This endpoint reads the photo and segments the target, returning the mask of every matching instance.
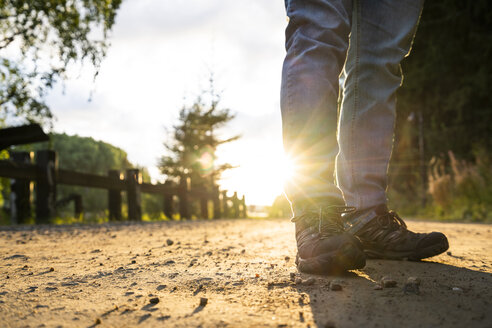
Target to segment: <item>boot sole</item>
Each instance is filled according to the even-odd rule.
[[[301,258],[297,255],[296,262],[298,270],[304,273],[329,275],[332,274],[339,274],[348,270],[360,269],[364,267],[366,262],[366,257],[363,251],[350,245],[346,245],[348,246],[328,253],[324,253],[315,257],[305,259]]]
[[[447,240],[444,240],[442,243],[436,244],[417,251],[398,252],[385,250],[381,251],[372,249],[365,249],[364,251],[367,257],[371,259],[382,259],[399,260],[403,260],[418,261],[422,259],[432,257],[440,254],[444,252],[449,248],[449,244]]]

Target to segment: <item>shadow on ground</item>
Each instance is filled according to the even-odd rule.
[[[301,285],[296,286],[299,293],[299,304],[304,308],[309,307],[309,311],[303,311],[299,313],[301,322],[306,313],[312,312],[313,320],[318,327],[435,327],[492,327],[491,307],[492,283],[492,274],[429,261],[416,262],[381,260],[368,260],[365,269],[350,272],[341,277],[327,276],[329,277],[317,276],[317,284],[309,286]],[[383,276],[389,276],[398,283],[396,287],[376,290],[375,286]],[[404,288],[409,277],[417,277],[422,281],[417,293]],[[340,282],[343,290],[337,291],[330,290],[330,282],[334,280]],[[312,275],[301,275],[305,279]]]

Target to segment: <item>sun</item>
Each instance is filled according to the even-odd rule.
[[[240,196],[245,194],[247,205],[254,205],[271,206],[277,197],[283,194],[285,184],[293,179],[296,168],[295,161],[284,152],[281,142],[273,142],[269,140],[263,140],[256,143],[249,142],[239,143],[233,147],[224,147],[218,155],[218,157],[225,162],[233,163],[237,168],[225,171],[222,176],[220,183],[222,190],[237,191]]]
[[[237,190],[245,194],[248,204],[263,205],[271,205],[277,196],[282,195],[284,186],[287,182],[293,178],[295,170],[294,162],[290,158],[279,152],[266,155],[260,160],[257,159],[243,162],[238,169],[225,173],[224,188],[231,190]]]

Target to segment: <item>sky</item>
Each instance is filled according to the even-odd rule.
[[[48,103],[56,117],[53,128],[57,132],[92,137],[112,144],[126,151],[131,162],[148,168],[154,183],[163,180],[156,165],[159,157],[163,155],[166,133],[177,120],[179,111],[184,104],[189,103],[208,86],[210,72],[214,75],[216,90],[221,92],[223,107],[231,109],[237,116],[220,132],[224,137],[241,134],[240,140],[222,146],[217,153],[221,161],[240,166],[223,174],[222,189],[244,193],[248,204],[269,205],[282,193],[283,177],[287,174],[288,166],[283,156],[279,99],[281,69],[284,53],[284,31],[286,20],[283,0],[259,0],[125,0],[119,12],[110,38],[111,44],[95,82],[92,70],[83,68],[73,69],[70,80],[56,86],[48,97]]]

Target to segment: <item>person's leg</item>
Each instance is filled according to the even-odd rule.
[[[347,60],[344,70],[343,91],[338,133],[340,151],[337,157],[336,171],[337,183],[342,191],[346,204],[355,207],[359,213],[381,204],[386,204],[387,171],[392,149],[396,108],[396,91],[402,83],[402,76],[400,68],[400,61],[409,54],[424,0],[381,1],[377,0],[354,0],[353,22]],[[354,217],[352,231],[355,231],[366,222],[364,218]]]
[[[343,199],[340,191],[334,183],[334,165],[338,147],[336,139],[338,83],[338,78],[345,61],[352,14],[352,0],[286,0],[286,6],[289,22],[286,31],[286,55],[283,67],[281,93],[281,105],[284,146],[287,155],[295,161],[296,173],[293,179],[286,184],[285,192],[290,201],[295,202],[302,199],[315,200],[326,199],[339,204],[343,204]]]
[[[286,57],[284,62],[282,78],[281,103],[284,145],[287,154],[294,159],[296,167],[295,178],[285,186],[285,191],[292,205],[296,227],[296,237],[298,252],[296,262],[300,271],[312,273],[331,273],[364,267],[365,257],[358,239],[344,231],[341,213],[345,211],[343,199],[340,191],[334,183],[334,162],[338,149],[336,137],[338,78],[346,56],[350,28],[351,0],[287,0],[286,5],[289,22],[286,32]]]
[[[350,232],[360,238],[366,255],[370,257],[417,260],[443,253],[448,247],[448,241],[441,232],[415,233],[407,229],[405,222],[394,212],[388,210],[386,203],[387,171],[392,149],[395,117],[396,101],[395,94],[402,81],[400,62],[409,53],[423,4],[423,0],[382,1],[378,0],[355,0],[353,22],[347,61],[344,69],[342,101],[338,135],[340,150],[337,160],[337,182],[343,193],[347,205],[355,207],[356,211],[346,216],[346,223]]]

